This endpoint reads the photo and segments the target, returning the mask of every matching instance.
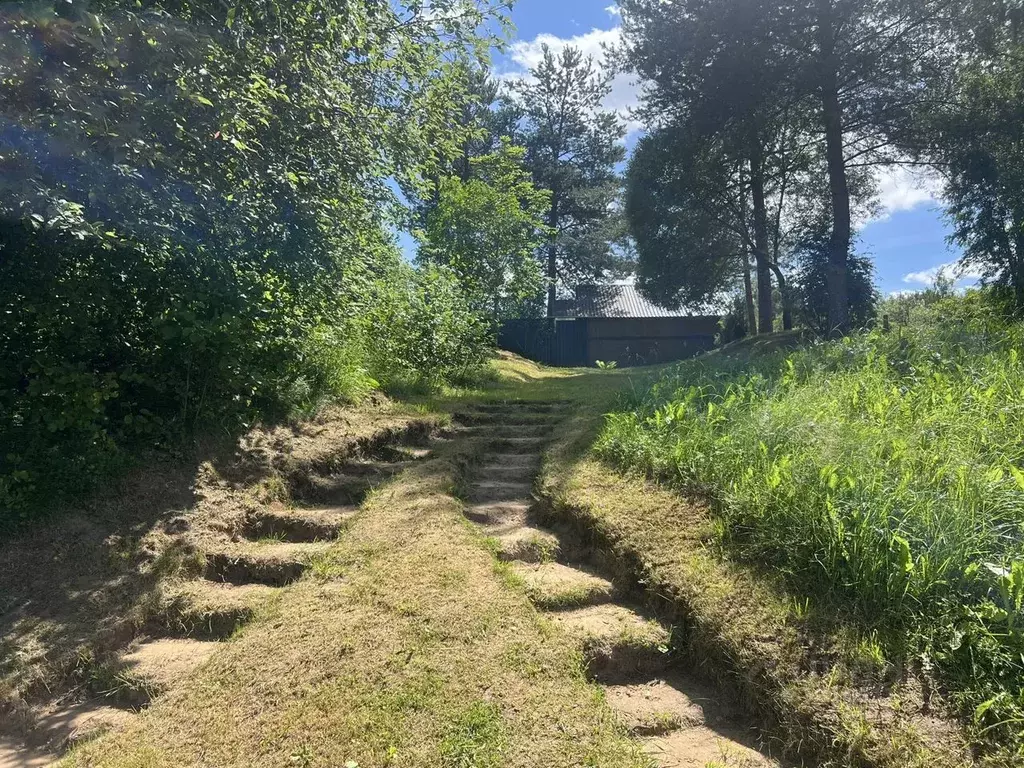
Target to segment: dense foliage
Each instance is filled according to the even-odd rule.
[[[423,184],[441,160],[459,153],[471,128],[453,119],[465,97],[466,62],[483,58],[488,41],[476,34],[494,14],[485,0],[398,4],[379,0],[313,0],[307,3],[110,2],[7,4],[0,14],[0,315],[0,521],[9,522],[58,490],[80,491],[122,460],[125,446],[166,443],[199,428],[232,428],[260,415],[311,406],[324,397],[354,397],[375,384],[440,383],[463,375],[486,355],[486,336],[451,275],[438,269],[415,271],[403,264],[389,231],[393,180],[410,189]]]
[[[1017,308],[1024,309],[1024,157],[1020,145],[1020,128],[1024,115],[1024,50],[1017,44],[999,51],[994,59],[985,58],[970,63],[955,74],[949,92],[926,110],[925,126],[933,145],[932,152],[942,163],[949,217],[953,226],[953,239],[963,250],[964,262],[980,270],[990,282],[1012,287]]]
[[[861,630],[857,651],[869,661],[867,673],[883,679],[914,663],[940,679],[955,705],[978,724],[978,734],[1021,746],[1020,719],[1024,712],[1024,636],[1020,617],[1024,594],[1024,472],[1024,435],[1017,413],[1024,405],[1024,326],[1007,322],[978,292],[963,298],[928,295],[902,301],[912,324],[891,333],[867,333],[797,351],[769,353],[754,358],[714,356],[680,364],[624,412],[612,414],[598,447],[606,458],[653,473],[681,486],[706,490],[716,502],[721,542],[736,555],[776,569],[824,615],[840,615]]]
[[[493,319],[516,316],[542,292],[542,276],[536,252],[547,240],[548,232],[545,222],[549,207],[550,194],[535,187],[523,165],[525,149],[511,146],[506,142],[494,153],[469,158],[467,179],[451,176],[440,179],[435,204],[427,211],[423,245],[418,256],[420,262],[447,265],[458,278],[473,308]]]

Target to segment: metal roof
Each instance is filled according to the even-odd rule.
[[[667,310],[646,300],[634,285],[578,285],[576,289],[576,298],[557,300],[555,317],[613,318],[617,317],[634,318],[691,317],[692,313],[686,310]]]

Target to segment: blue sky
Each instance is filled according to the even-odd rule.
[[[958,253],[945,243],[948,230],[934,195],[934,186],[903,171],[897,171],[880,178],[880,201],[882,210],[878,218],[865,224],[860,231],[860,249],[875,260],[877,284],[884,294],[925,288],[938,269],[957,261]],[[611,0],[518,0],[511,16],[516,28],[509,50],[495,57],[495,68],[501,75],[524,72],[539,59],[541,44],[546,42],[555,49],[569,42],[600,58],[602,44],[614,43],[618,38],[618,18]],[[621,76],[615,81],[606,106],[626,113],[631,104],[635,104],[637,89],[627,77]],[[634,129],[629,145],[634,144],[637,133]]]

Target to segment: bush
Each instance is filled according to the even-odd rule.
[[[723,544],[738,557],[782,572],[797,593],[879,639],[894,670],[913,662],[935,671],[967,718],[977,717],[980,732],[1020,745],[1019,720],[1024,713],[1024,534],[1024,424],[1017,415],[1024,409],[1024,325],[1009,322],[978,291],[965,296],[923,301],[909,316],[909,324],[889,334],[869,333],[795,352],[767,354],[748,363],[715,356],[680,364],[631,409],[612,415],[598,447],[604,457],[710,493],[717,506]]]
[[[388,390],[419,390],[436,388],[445,384],[465,382],[483,367],[493,350],[494,342],[490,325],[470,307],[457,279],[445,268],[426,265],[417,269],[401,263],[387,279],[375,281],[362,323],[370,373]]]
[[[355,399],[378,383],[415,380],[418,386],[436,386],[457,378],[478,361],[487,339],[448,278],[405,268],[390,239],[387,211],[397,202],[392,187],[421,188],[461,147],[474,127],[452,120],[469,97],[461,87],[467,62],[482,55],[481,38],[497,8],[472,2],[439,33],[436,17],[424,4],[321,0],[299,3],[108,2],[76,3],[44,1],[11,5],[0,17],[0,53],[8,74],[0,82],[0,114],[5,124],[0,168],[0,526],[29,518],[63,494],[85,491],[107,477],[139,446],[160,446],[186,439],[197,430],[238,431],[253,420],[315,409],[324,399]]]
[[[340,284],[350,289],[322,301],[313,286],[291,283],[283,275],[197,259],[187,252],[153,252],[129,244],[104,250],[87,241],[28,233],[23,258],[0,261],[0,314],[7,319],[0,331],[0,526],[26,519],[64,494],[88,491],[125,465],[125,457],[137,447],[171,445],[199,431],[235,431],[258,419],[311,411],[327,400],[357,400],[375,386],[431,388],[459,381],[482,364],[492,347],[487,325],[470,310],[454,278],[438,269],[417,270],[403,263],[393,248],[378,253],[369,265],[353,261]]]

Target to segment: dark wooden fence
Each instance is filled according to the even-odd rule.
[[[504,321],[499,329],[498,343],[501,348],[548,365],[563,367],[593,366],[599,360],[625,366],[656,364],[687,358],[714,348],[719,319],[717,316],[661,318],[615,318],[529,319]]]

